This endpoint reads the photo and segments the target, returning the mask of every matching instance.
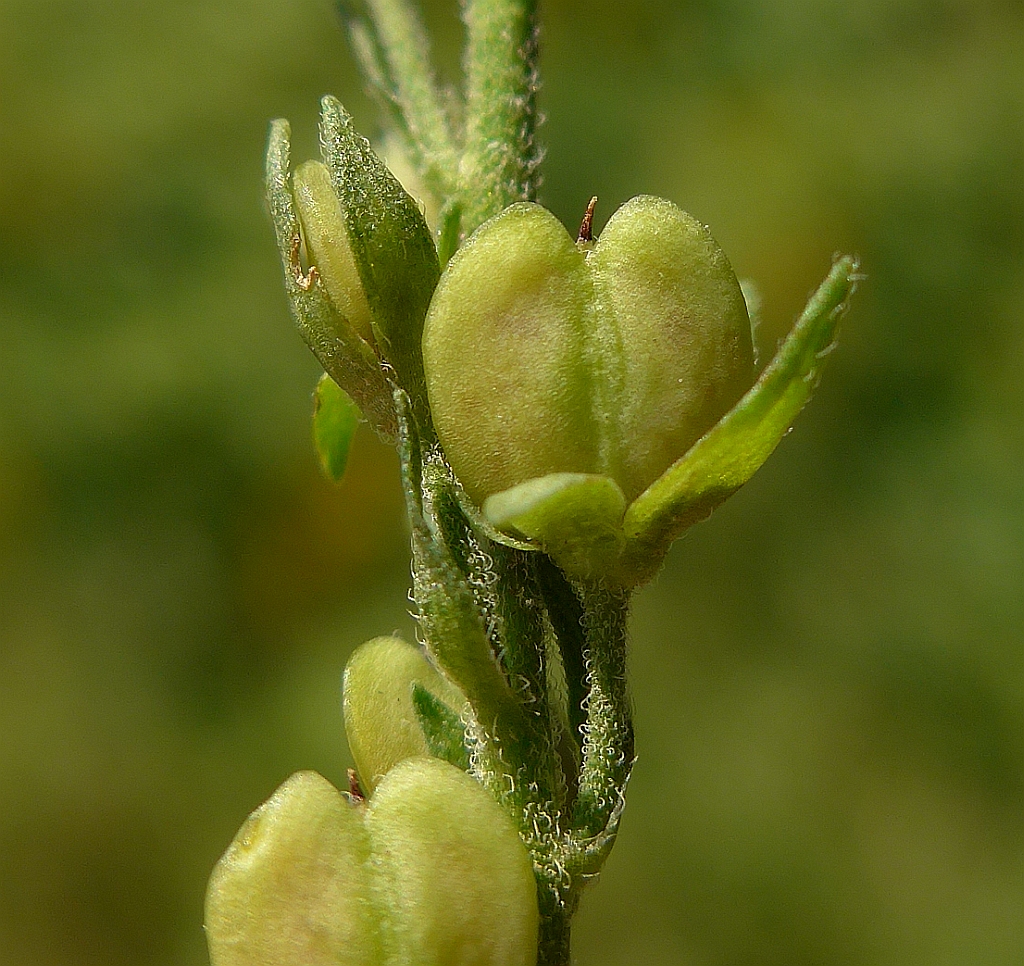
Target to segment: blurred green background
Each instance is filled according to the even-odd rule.
[[[839,250],[859,253],[867,275],[815,402],[755,481],[676,546],[661,577],[635,602],[633,665],[639,755],[618,847],[579,913],[575,949],[581,966],[947,966],[1024,965],[1024,6],[1013,0],[548,0],[544,31],[545,201],[571,226],[597,193],[600,222],[633,193],[666,195],[710,224],[741,276],[757,279],[764,299],[761,349],[769,354]],[[0,963],[12,966],[203,966],[201,911],[206,874],[247,813],[293,770],[313,767],[340,784],[347,764],[338,697],[341,670],[353,646],[378,632],[408,632],[406,544],[393,454],[362,432],[340,489],[320,481],[309,439],[310,394],[318,369],[290,325],[261,190],[262,149],[269,117],[291,117],[298,158],[314,153],[318,95],[338,93],[369,135],[375,124],[328,1],[1,0],[0,30]],[[443,76],[455,80],[460,32],[454,1],[427,7]]]

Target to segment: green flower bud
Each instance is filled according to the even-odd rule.
[[[434,240],[419,207],[355,128],[340,102],[326,96],[322,102],[320,133],[324,162],[309,161],[291,172],[288,122],[272,123],[267,156],[267,193],[285,273],[286,288],[300,332],[332,379],[355,400],[381,435],[392,438],[396,431],[391,380],[407,391],[419,418],[426,424],[427,414],[421,351],[422,321],[440,272]],[[300,257],[304,245],[309,271],[303,271]]]
[[[668,201],[640,196],[618,210],[597,242],[575,242],[551,214],[537,205],[516,204],[480,228],[446,268],[428,313],[423,342],[431,408],[439,438],[466,493],[498,524],[531,536],[543,534],[577,570],[587,571],[587,557],[604,566],[615,551],[623,510],[735,404],[753,382],[753,355],[749,321],[740,287],[727,260],[703,225]],[[545,514],[545,520],[531,520],[553,491],[583,514],[597,500],[599,506],[585,525],[552,534],[572,513]],[[595,526],[604,531],[600,544],[575,555],[573,529],[593,533]]]
[[[371,793],[383,776],[406,758],[429,756],[446,757],[456,754],[465,760],[464,729],[459,717],[468,711],[465,697],[432,666],[421,650],[396,637],[379,637],[362,644],[352,655],[345,669],[343,692],[346,737],[363,787]],[[451,734],[443,734],[446,725]]]
[[[248,819],[211,875],[206,902],[206,928],[212,966],[507,966],[534,966],[539,922],[536,889],[530,857],[505,812],[482,786],[459,769],[435,758],[414,758],[403,761],[388,774],[367,805],[356,805],[313,771],[295,774]]]
[[[446,266],[424,324],[423,351],[429,399],[437,435],[462,486],[496,532],[545,550],[571,575],[631,587],[651,577],[671,542],[746,482],[777,445],[812,392],[856,278],[857,262],[849,257],[838,260],[781,349],[755,382],[750,323],[742,292],[726,256],[701,224],[667,200],[638,196],[614,213],[596,243],[589,236],[589,213],[576,243],[550,213],[534,204],[516,204],[481,226]]]

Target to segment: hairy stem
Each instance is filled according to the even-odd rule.
[[[634,759],[634,736],[626,679],[628,592],[609,588],[599,583],[580,584],[578,589],[583,606],[586,641],[585,655],[589,688],[583,746],[583,762],[573,822],[575,832],[585,839],[614,834],[623,803],[625,789]]]
[[[466,114],[465,143],[460,168],[464,204],[463,231],[468,234],[484,221],[518,200],[534,200],[538,184],[539,151],[535,139],[536,121],[538,33],[536,0],[467,0],[464,14],[468,35],[465,63],[466,87]]]

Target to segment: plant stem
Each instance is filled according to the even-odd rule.
[[[400,456],[407,509],[412,531],[413,591],[425,647],[440,668],[461,689],[469,701],[475,718],[479,777],[502,801],[515,791],[525,758],[530,754],[523,737],[528,734],[523,709],[494,660],[483,617],[457,560],[453,559],[433,517],[431,504],[424,497],[423,454],[407,394],[400,390],[395,393],[400,439]]]
[[[457,151],[449,122],[431,69],[428,38],[417,11],[408,0],[365,0],[373,27],[362,40],[357,29],[354,36],[357,52],[365,66],[370,66],[378,93],[395,104],[401,116],[409,145],[415,151],[429,185],[442,199],[457,190],[453,173],[457,168]]]
[[[467,0],[464,16],[468,32],[465,66],[466,123],[464,151],[460,168],[463,203],[463,231],[468,235],[481,223],[516,201],[536,199],[540,154],[535,140],[536,118],[538,35],[536,0]]]
[[[573,908],[561,908],[553,914],[543,915],[544,911],[542,904],[542,914],[541,933],[538,944],[537,966],[569,966],[570,961],[571,919]]]
[[[577,589],[583,606],[586,641],[585,657],[589,687],[583,745],[583,761],[573,823],[574,830],[585,839],[614,834],[624,800],[625,789],[634,759],[634,736],[626,679],[628,592],[610,588],[600,583],[581,583]]]

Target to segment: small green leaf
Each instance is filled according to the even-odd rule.
[[[621,525],[626,503],[622,490],[611,478],[595,474],[555,473],[531,480],[488,497],[483,506],[484,515],[493,526],[500,530],[513,530],[533,540],[571,575],[586,579],[606,573],[618,556],[624,541]]]
[[[360,411],[354,401],[325,373],[318,382],[314,395],[313,432],[314,442],[323,472],[332,482],[340,482],[345,470],[351,441],[361,417]]]
[[[815,389],[829,351],[833,348],[838,323],[856,283],[858,262],[850,256],[839,259],[814,295],[777,354],[754,385],[727,415],[631,504],[625,515],[626,548],[616,573],[620,582],[633,586],[651,576],[671,542],[689,526],[707,517],[712,510],[749,480],[777,446]]]
[[[339,6],[353,36],[353,45],[371,89],[417,155],[417,166],[423,171],[433,191],[442,197],[450,196],[456,188],[458,170],[458,155],[444,99],[434,77],[430,62],[429,41],[416,4],[403,0],[342,0]]]
[[[431,756],[444,760],[467,772],[470,764],[466,743],[465,727],[459,715],[423,685],[414,682],[412,686],[412,701]]]

